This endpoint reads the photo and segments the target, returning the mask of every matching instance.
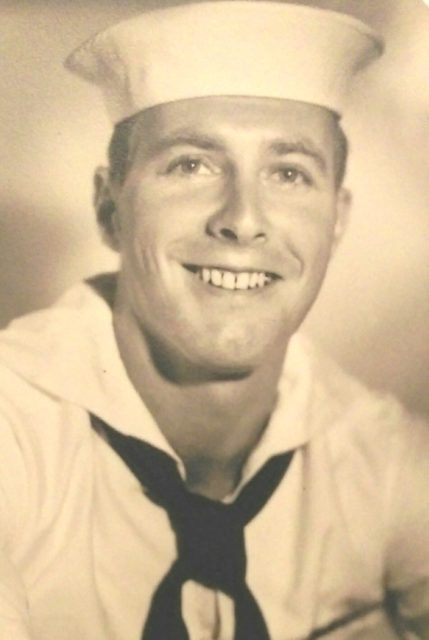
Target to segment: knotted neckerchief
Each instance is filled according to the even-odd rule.
[[[141,640],[188,640],[189,636],[181,612],[181,587],[188,579],[212,589],[221,591],[233,599],[235,612],[235,631],[234,640],[270,640],[267,627],[258,605],[246,583],[246,555],[244,537],[244,528],[265,505],[284,476],[293,456],[293,451],[271,458],[243,489],[232,504],[225,504],[188,491],[174,460],[164,452],[134,437],[121,434],[95,416],[91,415],[91,423],[95,430],[105,434],[110,445],[122,459],[139,481],[150,499],[166,510],[176,536],[177,558],[155,591]]]

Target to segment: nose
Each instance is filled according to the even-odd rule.
[[[261,206],[255,177],[251,180],[243,180],[236,177],[225,187],[226,191],[225,198],[221,206],[210,217],[207,223],[207,231],[209,235],[225,242],[245,246],[264,243],[267,239],[267,223]]]

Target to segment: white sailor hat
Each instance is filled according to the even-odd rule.
[[[72,53],[65,62],[66,68],[101,87],[111,119],[116,123],[152,106],[184,99],[212,96],[247,96],[295,100],[322,106],[340,115],[351,78],[382,53],[382,42],[371,29],[358,20],[340,13],[287,3],[256,0],[223,0],[188,4],[151,11],[113,26],[91,38]]]

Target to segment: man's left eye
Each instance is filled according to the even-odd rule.
[[[311,177],[307,175],[304,171],[293,167],[281,167],[273,170],[271,174],[272,178],[277,182],[287,184],[299,186],[300,185],[310,185],[312,182]]]

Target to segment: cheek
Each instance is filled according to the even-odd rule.
[[[288,218],[288,228],[285,234],[289,233],[300,252],[310,262],[313,260],[317,262],[327,258],[330,254],[333,242],[336,218],[334,207],[329,199],[324,199],[303,206],[297,207]]]
[[[187,245],[194,232],[195,224],[190,215],[186,216],[180,203],[168,195],[161,196],[158,191],[154,192],[149,188],[140,188],[135,190],[129,189],[121,202],[121,217],[122,221],[121,240],[121,255],[122,269],[126,274],[126,279],[132,286],[138,296],[148,296],[159,301],[167,296],[179,295],[181,283],[178,259],[183,253],[182,247]]]
[[[128,219],[128,235],[143,235],[155,241],[159,238],[179,238],[189,232],[204,228],[204,215],[211,211],[214,203],[219,201],[219,195],[215,189],[209,189],[205,186],[190,185],[185,181],[173,187],[167,182],[156,180],[133,180],[133,176],[130,176],[130,182],[127,186],[127,192],[122,202],[124,217]]]
[[[131,254],[151,257],[156,255],[169,241],[175,232],[175,219],[171,214],[172,206],[153,198],[150,193],[146,193],[141,189],[129,189],[121,202],[120,212],[122,249],[123,254]]]

